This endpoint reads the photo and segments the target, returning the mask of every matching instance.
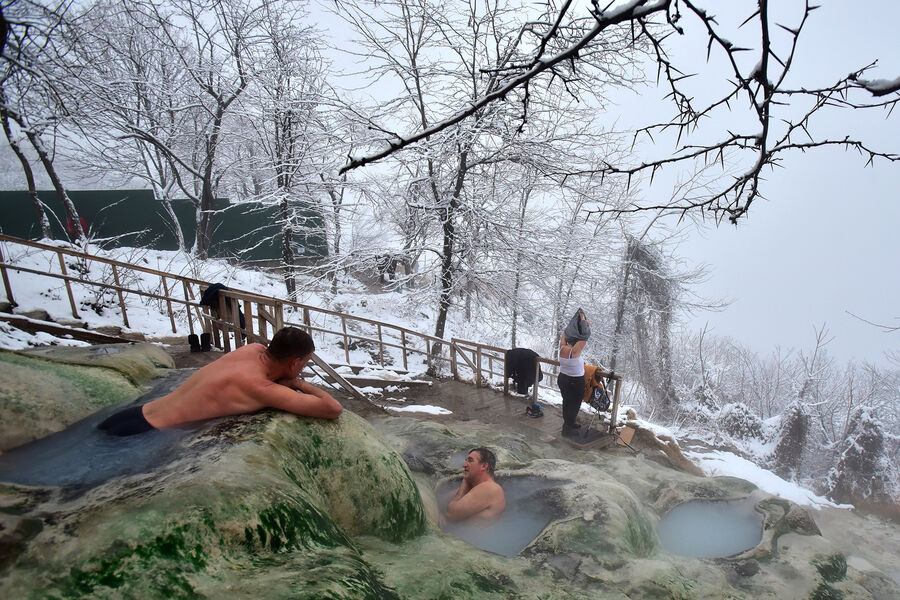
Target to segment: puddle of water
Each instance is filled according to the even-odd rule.
[[[95,347],[90,350],[90,353],[94,355],[108,355],[120,353],[124,350],[121,346],[98,346],[100,347]]]
[[[673,554],[690,557],[703,558],[731,556],[756,546],[762,538],[762,515],[754,510],[755,502],[749,499],[735,501],[694,501],[681,504],[668,513],[658,525],[658,534],[663,548]]]
[[[506,511],[495,521],[488,524],[482,523],[448,522],[441,527],[443,531],[460,538],[483,550],[509,557],[515,556],[536,538],[550,522],[557,512],[551,505],[546,491],[565,482],[535,477],[522,476],[518,477],[497,478],[497,482],[503,487],[506,503]],[[459,480],[443,483],[436,491],[439,502],[439,508],[442,515],[451,496],[442,498],[458,488]]]
[[[453,453],[448,459],[446,464],[454,468],[464,464],[465,460],[468,455],[469,451],[467,450],[464,450]]]

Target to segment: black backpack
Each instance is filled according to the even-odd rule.
[[[604,387],[598,386],[593,388],[593,392],[589,400],[589,405],[599,412],[604,412],[608,410],[611,403],[608,395]]]

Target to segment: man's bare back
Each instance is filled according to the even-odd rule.
[[[250,413],[266,407],[276,408],[299,415],[330,419],[336,419],[343,410],[340,404],[326,392],[298,378],[312,354],[312,350],[299,357],[295,339],[293,346],[289,345],[292,337],[308,345],[302,348],[314,348],[308,335],[294,328],[285,328],[277,333],[268,349],[260,344],[250,344],[227,354],[197,371],[171,393],[144,405],[139,415],[132,415],[131,419],[142,418],[149,427],[156,428],[172,427],[183,423],[204,420],[216,417]],[[115,435],[128,435],[139,432],[130,430],[124,433],[112,431]],[[271,354],[274,345],[277,354]]]

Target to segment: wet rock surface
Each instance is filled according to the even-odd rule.
[[[214,420],[174,436],[155,462],[89,485],[26,485],[0,482],[0,598],[403,598],[542,599],[651,598],[900,598],[892,568],[897,569],[900,528],[888,522],[838,509],[809,510],[768,495],[739,478],[705,478],[658,463],[659,458],[580,449],[472,418],[431,420],[388,416],[377,410],[365,410],[366,420],[348,410],[335,422],[299,418],[274,411]],[[478,445],[492,447],[498,455],[498,478],[531,477],[542,481],[541,499],[551,511],[550,521],[518,556],[506,557],[482,551],[440,529],[436,486],[458,480],[463,455]],[[764,521],[761,545],[735,557],[695,559],[671,555],[661,547],[655,527],[673,507],[695,500],[752,500]]]
[[[51,347],[18,352],[0,351],[0,451],[4,451],[61,430],[75,422],[105,407],[124,404],[138,397],[154,379],[174,365],[166,352],[153,344],[117,344],[91,347]]]

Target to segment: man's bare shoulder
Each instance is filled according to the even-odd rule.
[[[504,493],[502,487],[494,480],[489,480],[480,485],[485,486],[485,491],[494,494],[498,494],[502,495]]]
[[[235,360],[258,356],[262,354],[266,351],[266,347],[259,343],[253,343],[251,344],[245,345],[230,352],[221,357],[219,360],[227,358],[235,359]]]
[[[260,343],[244,346],[226,354],[198,370],[196,374],[202,379],[214,379],[218,381],[226,380],[245,381],[260,379],[265,377],[265,371],[260,358],[265,349]]]

